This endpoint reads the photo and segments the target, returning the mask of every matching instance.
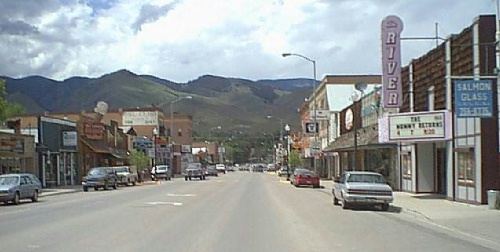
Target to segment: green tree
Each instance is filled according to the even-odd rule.
[[[139,177],[139,181],[142,182],[144,178],[143,179],[143,175],[142,171],[148,168],[149,164],[149,158],[144,152],[140,151],[133,150],[129,158],[129,161],[131,165],[136,167],[138,176]]]
[[[298,151],[294,149],[295,150],[291,150],[289,157],[289,165],[292,172],[294,171],[296,167],[298,167],[302,165],[302,160]]]
[[[5,124],[6,120],[11,117],[16,115],[20,115],[25,113],[25,111],[22,105],[17,103],[9,103],[7,100],[7,94],[5,86],[5,81],[2,79],[0,79],[0,124]]]

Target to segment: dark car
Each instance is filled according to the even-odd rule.
[[[82,183],[84,192],[87,192],[89,187],[93,187],[96,192],[100,187],[107,191],[111,186],[113,189],[117,189],[117,185],[119,181],[118,177],[115,170],[111,167],[95,167],[90,170],[84,178]]]
[[[201,163],[189,163],[186,168],[183,175],[184,175],[186,181],[188,180],[192,180],[192,178],[198,178],[201,180],[205,180],[205,169]]]
[[[297,187],[304,185],[311,186],[315,188],[319,188],[320,186],[320,180],[318,175],[313,171],[305,169],[297,169],[294,171],[293,178],[293,185]]]
[[[206,170],[205,174],[208,176],[218,176],[218,172],[215,165],[209,165]]]
[[[26,173],[20,174],[8,174],[0,175],[0,201],[6,204],[11,201],[15,204],[19,204],[21,199],[31,199],[32,203],[38,201],[38,197],[42,192],[42,187],[40,182],[36,176],[32,174]]]

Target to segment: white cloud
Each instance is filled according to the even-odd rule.
[[[303,77],[312,77],[311,64],[300,59],[282,58],[280,53],[287,52],[299,53],[317,61],[317,79],[329,74],[377,74],[380,70],[380,22],[386,15],[393,14],[401,17],[405,25],[403,36],[433,36],[435,23],[439,23],[439,35],[443,37],[459,32],[471,24],[473,19],[481,14],[491,14],[495,12],[494,0],[464,1],[446,0],[398,1],[366,0],[333,1],[321,0],[223,0],[215,1],[193,0],[158,0],[146,2],[142,0],[86,0],[28,0],[23,1],[0,1],[0,9],[10,9],[0,19],[0,75],[19,77],[37,74],[51,78],[62,79],[77,75],[95,77],[124,68],[140,74],[150,74],[177,82],[186,82],[204,74],[211,74],[252,79],[265,79]],[[435,41],[404,41],[403,46],[403,63],[420,56],[434,47]]]

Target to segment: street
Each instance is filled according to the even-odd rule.
[[[343,210],[333,204],[329,189],[295,188],[273,174],[262,173],[237,172],[208,178],[204,181],[185,181],[179,178],[156,185],[148,185],[133,187],[119,187],[118,190],[79,192],[42,198],[38,203],[23,203],[19,205],[0,205],[0,251],[73,251],[215,251],[466,251],[494,251],[500,249],[490,244],[482,246],[483,240],[427,223],[409,215],[396,206],[391,206],[388,212],[372,209]]]

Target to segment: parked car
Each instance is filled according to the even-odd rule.
[[[318,175],[313,171],[305,169],[295,169],[293,176],[293,184],[296,188],[297,187],[304,185],[312,186],[314,188],[319,188],[320,186],[320,180]]]
[[[157,165],[155,169],[155,167],[152,167],[151,172],[151,176],[152,180],[158,180],[162,179],[167,180],[171,180],[172,174],[170,169],[168,165]]]
[[[129,186],[131,183],[134,187],[138,181],[138,175],[131,170],[129,166],[117,166],[112,168],[115,170],[118,177],[118,184]]]
[[[205,176],[218,176],[218,172],[215,165],[209,165],[206,170],[205,174],[207,175]]]
[[[0,175],[0,201],[6,204],[11,201],[15,204],[19,204],[21,199],[31,199],[32,202],[37,202],[39,196],[42,192],[42,186],[40,182],[36,176],[32,174],[26,173],[20,174],[8,174]]]
[[[234,172],[235,171],[235,167],[233,166],[227,166],[227,170],[226,168],[227,172]]]
[[[184,176],[186,181],[188,180],[192,180],[192,178],[198,178],[201,180],[205,180],[205,169],[204,169],[202,164],[200,163],[189,163],[186,168],[184,172]]]
[[[87,174],[83,179],[82,184],[84,192],[87,192],[89,187],[93,187],[96,192],[100,187],[107,191],[111,186],[113,189],[117,189],[118,177],[115,170],[111,167],[94,167],[89,170]]]
[[[226,171],[226,166],[223,164],[216,164],[216,168],[219,173],[224,173],[225,175]]]
[[[334,205],[338,205],[341,204],[343,209],[346,209],[355,204],[374,205],[380,205],[383,211],[389,210],[389,203],[393,203],[393,192],[391,187],[386,182],[385,178],[380,173],[372,172],[351,171],[344,173],[338,180],[336,178],[332,191]]]
[[[267,171],[270,172],[274,172],[278,171],[276,169],[276,165],[274,164],[268,164],[267,167]]]

